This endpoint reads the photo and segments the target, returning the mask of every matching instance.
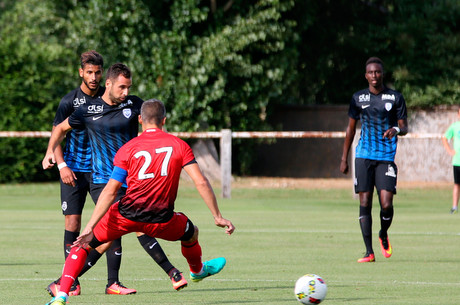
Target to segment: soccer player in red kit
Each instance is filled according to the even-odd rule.
[[[227,261],[222,257],[203,262],[201,261],[202,251],[198,239],[198,229],[185,214],[173,211],[182,167],[192,179],[203,200],[210,210],[216,225],[226,229],[226,234],[231,235],[235,229],[234,225],[221,215],[214,192],[206,177],[202,174],[189,145],[179,138],[161,131],[166,119],[165,107],[162,102],[157,100],[148,100],[142,104],[139,121],[142,125],[143,133],[122,146],[115,156],[113,174],[100,196],[90,220],[80,236],[76,240],[63,269],[60,291],[47,305],[62,305],[66,304],[70,287],[82,268],[89,252],[100,245],[131,232],[142,232],[149,236],[161,238],[170,241],[181,241],[181,250],[189,265],[191,281],[198,281],[222,271]],[[112,204],[119,189],[126,180],[128,188],[125,196],[116,203]]]

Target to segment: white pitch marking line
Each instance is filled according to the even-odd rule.
[[[338,231],[324,230],[310,230],[288,229],[281,229],[277,230],[265,229],[240,229],[237,233],[322,233],[345,234],[357,234],[357,230],[351,231],[342,231],[336,230]],[[406,232],[390,231],[389,234],[394,235],[409,235],[432,236],[460,236],[460,231],[459,233],[453,232]]]
[[[363,282],[359,281],[355,282],[349,281],[347,282],[351,285],[361,285],[366,286],[370,284],[377,285],[382,285],[387,284],[390,282],[393,284],[410,285],[418,285],[422,286],[437,285],[460,286],[460,282],[435,282],[431,281],[427,282],[417,281],[392,281],[387,282],[383,281],[369,281]],[[254,282],[267,283],[272,282],[289,283],[293,283],[297,280],[287,280],[265,279],[213,279],[213,281],[226,282]],[[5,278],[0,280],[0,282],[9,281],[26,281],[30,282],[47,281],[51,281],[55,278],[31,279],[33,278],[25,279],[13,279]],[[138,278],[134,279],[126,279],[133,281],[169,281],[168,279],[160,278]],[[85,280],[92,280],[103,281],[106,279],[100,278],[85,278]],[[344,282],[340,281],[328,280],[327,283],[337,283],[341,284]]]

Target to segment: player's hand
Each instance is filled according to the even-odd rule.
[[[60,170],[60,176],[63,183],[67,185],[75,187],[76,183],[75,180],[77,180],[77,178],[75,174],[68,166],[64,167]]]
[[[52,152],[47,152],[45,156],[42,161],[42,166],[44,170],[48,169],[53,167],[56,162],[55,159],[54,153]]]
[[[232,222],[222,217],[215,217],[215,224],[220,227],[225,228],[226,228],[225,233],[229,235],[230,235],[234,232],[235,228],[235,227],[232,223]]]
[[[385,131],[384,135],[383,133],[383,138],[391,139],[397,135],[398,133],[398,131],[394,128],[392,127]]]
[[[349,170],[349,168],[347,160],[342,160],[340,166],[340,170],[343,174],[347,174]]]
[[[80,235],[80,237],[79,235],[74,243],[73,242],[72,248],[75,247],[84,248],[86,249],[93,238],[94,236],[93,231],[90,227],[86,227]]]

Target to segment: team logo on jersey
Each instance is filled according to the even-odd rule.
[[[102,113],[103,111],[103,105],[91,105],[87,107],[89,108],[88,109],[87,112],[90,113]]]
[[[382,100],[390,100],[395,101],[395,95],[393,94],[382,94]]]
[[[388,166],[388,170],[385,174],[386,176],[390,176],[391,177],[396,178],[396,172],[393,166],[389,164]]]
[[[359,102],[366,102],[370,101],[370,94],[360,94],[358,98]]]
[[[132,113],[131,110],[132,109],[123,109],[123,114],[126,118],[130,118]]]
[[[74,108],[77,108],[82,105],[86,103],[86,101],[85,97],[81,98],[76,98],[73,100],[73,104]]]
[[[389,111],[392,109],[392,103],[385,103],[385,108],[388,112]]]

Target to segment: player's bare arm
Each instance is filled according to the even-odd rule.
[[[76,186],[76,182],[77,178],[75,174],[69,167],[66,166],[59,169],[60,177],[63,183],[74,187]],[[56,162],[57,164],[61,164],[57,159]]]
[[[214,192],[208,180],[202,173],[197,163],[186,165],[184,169],[194,182],[195,185],[200,195],[210,210],[214,218],[215,224],[220,227],[226,228],[226,234],[230,235],[234,232],[235,228],[233,224],[227,219],[223,218],[218,207],[217,200]]]
[[[391,139],[396,136],[398,135],[403,136],[407,134],[408,132],[408,128],[407,119],[401,119],[399,120],[398,121],[398,126],[392,127],[385,131],[383,138],[386,138]]]
[[[75,173],[65,164],[63,151],[61,146],[59,144],[55,149],[54,153],[55,161],[59,168],[60,177],[63,183],[74,187],[76,185],[75,180],[77,179]],[[54,125],[52,130],[56,129]]]
[[[355,119],[349,118],[349,122],[346,131],[346,135],[344,143],[342,156],[340,166],[340,170],[343,174],[347,174],[349,170],[348,160],[348,156],[356,131],[356,125],[357,121]]]
[[[456,153],[456,152],[451,146],[449,143],[448,139],[443,135],[442,138],[442,142],[444,147],[448,153],[449,155],[453,157]]]
[[[58,125],[53,128],[51,136],[49,141],[47,150],[44,158],[42,161],[42,166],[44,170],[51,168],[56,163],[55,154],[54,152],[56,148],[63,140],[67,132],[72,129],[68,122],[68,119],[65,120]]]

